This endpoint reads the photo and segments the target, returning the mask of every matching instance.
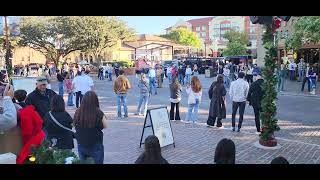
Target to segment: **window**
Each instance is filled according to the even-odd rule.
[[[202,26],[202,31],[206,31],[206,26]]]
[[[255,33],[256,31],[256,29],[254,28],[250,28],[250,33]]]
[[[201,37],[206,37],[206,32],[202,32],[201,35]]]
[[[199,37],[201,37],[201,33],[198,32],[197,35]]]
[[[200,26],[197,26],[196,29],[196,31],[200,31]]]
[[[220,28],[220,24],[214,24],[213,26],[216,30],[218,28],[219,29]]]

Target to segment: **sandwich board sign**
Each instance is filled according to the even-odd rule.
[[[154,135],[159,139],[160,147],[164,147],[173,144],[175,148],[175,144],[170,122],[168,114],[167,108],[165,105],[164,107],[152,108],[148,109],[147,112],[145,119],[142,133],[140,141],[140,146],[145,143],[144,142],[147,137],[151,135]]]

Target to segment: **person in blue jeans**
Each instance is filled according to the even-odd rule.
[[[186,91],[188,95],[188,112],[186,117],[186,121],[193,121],[193,123],[198,120],[198,111],[201,99],[202,93],[202,87],[199,79],[197,76],[193,76],[191,80],[191,84],[187,87]]]
[[[192,73],[192,69],[191,69],[190,65],[187,65],[187,67],[185,73],[185,84],[190,84],[191,77]]]
[[[278,84],[277,83],[278,88],[278,92],[280,92],[284,91],[284,87],[285,79],[287,72],[284,64],[281,64],[280,68],[281,69],[277,70],[277,74]]]
[[[154,89],[155,95],[157,95],[156,79],[156,72],[154,68],[155,67],[151,67],[148,73],[150,85],[150,93],[151,95]]]
[[[92,91],[88,91],[83,97],[81,102],[81,106],[76,111],[74,117],[74,123],[76,131],[76,138],[78,145],[78,151],[80,160],[84,161],[91,157],[94,160],[95,164],[103,164],[104,158],[103,134],[102,130],[107,127],[107,121],[106,117],[99,107],[99,102],[96,93]]]
[[[127,97],[126,99],[128,89],[132,88],[131,87],[129,80],[124,76],[124,72],[125,71],[121,70],[119,71],[119,75],[116,80],[115,80],[113,89],[117,96],[117,97],[118,117],[122,117],[121,107],[123,104],[124,110],[124,117],[128,117],[127,99]]]
[[[59,89],[59,95],[63,97],[64,93],[64,76],[61,74],[59,70],[57,70],[57,77]]]
[[[109,81],[112,81],[112,70],[113,72],[111,64],[107,69],[108,73]]]
[[[310,67],[309,71],[308,72],[310,84],[311,89],[312,89],[310,93],[314,95],[317,93],[315,93],[316,89],[316,73],[313,67]]]
[[[138,101],[137,113],[136,111],[135,115],[143,115],[145,116],[147,111],[147,107],[149,98],[149,80],[147,79],[145,74],[142,74],[138,86],[140,90],[139,103]],[[144,109],[142,114],[142,109],[141,107],[143,103]]]

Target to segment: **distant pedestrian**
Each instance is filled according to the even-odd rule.
[[[175,77],[170,85],[170,100],[171,104],[170,115],[170,120],[181,120],[180,117],[179,106],[180,100],[181,102],[181,97],[182,87],[179,83],[178,79]],[[176,108],[176,111],[173,110]]]
[[[239,108],[239,112],[240,118],[239,116],[238,130],[236,131],[240,132],[241,127],[243,120],[244,110],[245,112],[246,101],[249,89],[249,85],[248,82],[243,79],[245,75],[242,71],[238,75],[238,79],[235,81],[231,83],[229,95],[230,95],[230,99],[232,100],[232,130],[235,131],[235,119],[238,108]]]
[[[222,123],[221,121],[226,118],[226,107],[225,100],[226,90],[223,84],[223,76],[218,74],[217,81],[213,82],[210,87],[208,93],[210,101],[209,116],[208,115],[207,125],[210,126],[214,126],[217,117],[217,127],[222,127]]]
[[[258,133],[261,132],[260,125],[260,113],[262,109],[261,104],[264,92],[263,93],[262,85],[264,81],[259,73],[256,77],[256,81],[252,83],[249,89],[247,100],[249,101],[249,105],[250,105],[253,107],[254,111],[256,128]]]
[[[297,66],[293,59],[292,59],[288,67],[290,74],[290,80],[295,80],[295,77],[296,73],[295,75],[296,66]]]
[[[228,65],[226,65],[223,70],[224,82],[225,88],[229,88],[230,86],[230,69],[226,66]]]
[[[308,92],[312,91],[311,90],[311,88],[309,78],[309,71],[310,67],[309,62],[306,66],[306,70],[304,76],[301,89],[302,93],[304,91],[304,87],[306,82],[308,83]]]
[[[302,81],[305,76],[306,70],[306,63],[305,63],[303,58],[301,58],[299,63],[298,64],[298,71],[299,77],[298,82]]]
[[[162,88],[163,80],[163,71],[162,66],[159,66],[156,70],[157,82],[158,88]]]
[[[122,70],[118,73],[120,74],[117,78],[114,83],[114,85],[113,89],[115,93],[117,96],[117,102],[118,110],[117,108],[118,117],[122,118],[121,106],[123,106],[124,110],[124,117],[128,117],[127,99],[127,93],[128,91],[131,87],[130,83],[126,76],[124,76],[124,71]]]
[[[155,67],[151,67],[148,73],[149,78],[150,92],[151,96],[154,90],[154,94],[157,95],[156,79],[156,72],[154,68]]]
[[[198,120],[198,114],[199,106],[201,101],[202,91],[202,86],[198,77],[197,76],[193,76],[191,80],[191,84],[187,87],[186,91],[188,95],[188,110],[186,118],[186,121],[192,121],[194,122]]]
[[[234,143],[232,140],[224,138],[220,141],[219,142],[216,147],[215,151],[214,160],[215,164],[235,164],[235,162],[236,148]]]
[[[192,70],[190,66],[191,65],[187,65],[186,71],[185,74],[186,75],[185,80],[185,84],[190,84],[192,72]]]
[[[135,162],[135,164],[169,164],[166,159],[163,158],[161,154],[161,150],[159,140],[156,136],[152,135],[151,135],[146,138],[144,143],[145,147],[145,149],[144,151],[138,158]]]
[[[79,104],[81,103],[83,95],[87,92],[93,90],[94,86],[92,78],[90,76],[86,75],[84,69],[81,72],[79,71],[77,76],[73,79],[72,84],[73,85],[72,88],[76,94],[76,107],[79,108]]]
[[[253,83],[253,69],[251,65],[248,65],[247,68],[246,75],[246,79],[249,84]]]
[[[81,102],[80,108],[76,110],[74,117],[74,123],[76,131],[76,137],[78,145],[78,151],[80,160],[85,160],[90,157],[94,159],[95,164],[103,164],[104,158],[103,134],[103,129],[107,127],[107,121],[106,117],[102,111],[101,111],[98,98],[95,92],[89,91],[83,96],[83,100]]]
[[[64,78],[65,80],[64,76],[63,76],[61,71],[59,70],[55,71],[57,72],[57,77],[59,88],[59,95],[63,97],[64,93]]]
[[[68,95],[68,99],[67,104],[69,106],[74,106],[73,101],[73,94],[74,94],[72,86],[72,80],[70,74],[67,74],[66,76],[65,83],[66,91]]]
[[[316,94],[316,81],[317,75],[314,67],[311,67],[308,72],[309,78],[310,83],[311,91],[310,93],[314,95]]]
[[[285,79],[286,77],[287,71],[285,66],[283,63],[280,65],[280,69],[277,70],[277,74],[278,84],[277,83],[278,89],[277,87],[278,91],[279,92],[285,91],[284,90]]]
[[[184,75],[183,74],[185,73],[183,72],[184,70],[182,66],[181,64],[178,69],[178,79],[180,84],[184,85]]]
[[[149,98],[149,92],[150,94],[149,87],[149,80],[147,79],[145,74],[143,74],[139,77],[141,78],[138,84],[138,86],[140,90],[140,94],[138,103],[137,112],[136,111],[135,115],[143,115],[145,116],[147,111],[147,107]],[[142,109],[141,107],[143,103],[144,107],[143,105],[144,110],[142,114]]]

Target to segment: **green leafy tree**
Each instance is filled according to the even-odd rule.
[[[291,49],[295,50],[300,48],[303,44],[305,42],[319,43],[320,41],[320,16],[302,16],[304,17],[300,17],[295,21],[293,26],[294,30],[291,36],[290,37],[286,39],[286,49]]]
[[[241,55],[245,55],[247,54],[247,50],[248,38],[247,34],[243,32],[239,32],[235,30],[231,29],[225,33],[224,38],[228,40],[228,43],[226,48],[223,52],[224,55],[229,56]]]
[[[249,41],[248,39],[248,35],[246,33],[237,31],[233,29],[231,29],[224,34],[224,38],[228,40],[230,42],[234,42],[236,41],[241,43],[242,44],[247,45]]]
[[[246,45],[245,45],[240,42],[236,41],[232,41],[227,44],[227,48],[223,51],[223,54],[226,56],[232,56],[241,55],[245,55],[247,50]]]
[[[72,52],[85,49],[87,45],[86,44],[85,39],[82,39],[79,33],[80,26],[79,25],[79,17],[75,16],[29,16],[27,17],[22,17],[20,23],[20,37],[21,39],[19,44],[23,46],[28,46],[44,54],[46,58],[52,60],[57,66],[59,63],[60,56],[64,57]],[[57,46],[57,42],[61,42],[59,46]],[[58,51],[62,49],[64,51]]]
[[[161,37],[162,37],[172,40],[177,43],[180,44],[188,46],[191,46],[199,48],[201,45],[201,41],[200,39],[195,32],[193,32],[185,28],[176,28],[178,29],[173,29],[170,33],[165,35],[161,35]]]
[[[93,54],[98,61],[98,64],[102,63],[100,58],[99,58],[102,52],[106,49],[112,47],[116,45],[118,41],[135,40],[135,31],[131,28],[127,27],[127,25],[122,21],[115,17],[95,16],[80,16],[78,24],[80,28],[78,32],[79,37],[83,39],[86,43],[85,51]]]

